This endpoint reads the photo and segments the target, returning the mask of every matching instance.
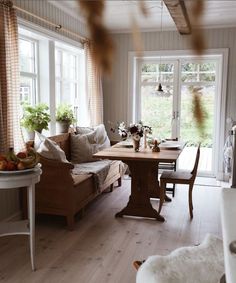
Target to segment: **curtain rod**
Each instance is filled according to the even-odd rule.
[[[88,38],[81,36],[78,34],[68,30],[64,28],[60,25],[58,25],[52,22],[38,16],[30,12],[19,7],[14,5],[13,8],[14,8],[19,11],[29,15],[39,20],[55,27],[56,31],[63,31],[75,37],[79,38],[81,43],[84,43],[89,40]]]

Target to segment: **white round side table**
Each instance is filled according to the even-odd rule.
[[[12,173],[7,174],[3,173],[4,172],[0,173],[0,189],[13,189],[23,187],[27,187],[28,203],[28,220],[24,220],[11,222],[0,222],[0,236],[15,235],[29,235],[30,241],[30,247],[31,265],[33,272],[35,269],[35,259],[34,261],[35,253],[35,184],[39,182],[42,171],[39,166],[30,171],[25,172],[23,171],[17,172],[16,174]]]

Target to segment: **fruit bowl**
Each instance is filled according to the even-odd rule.
[[[37,153],[33,148],[29,147],[28,147],[26,151],[22,151],[15,154],[13,148],[10,148],[8,152],[4,155],[0,155],[0,173],[4,174],[5,173],[13,172],[14,173],[23,171],[24,172],[28,172],[34,170],[39,161],[39,157]]]
[[[11,174],[9,175],[13,174],[11,175],[18,174],[23,174],[25,173],[34,171],[40,168],[41,168],[41,164],[39,162],[35,167],[27,169],[19,170],[5,171],[1,170],[3,171],[0,170],[0,176],[3,175],[7,175]]]

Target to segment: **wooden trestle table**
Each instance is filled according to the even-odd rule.
[[[165,192],[159,185],[157,173],[157,167],[159,162],[172,162],[177,160],[183,148],[184,144],[178,149],[161,149],[160,152],[152,152],[151,149],[142,149],[138,152],[135,152],[133,148],[120,147],[118,144],[105,149],[93,155],[94,158],[116,160],[120,160],[127,164],[131,173],[131,193],[127,205],[119,212],[115,215],[116,217],[129,216],[153,218],[164,223],[165,219],[160,214],[163,203],[165,199]],[[153,208],[149,198],[160,198],[158,212]]]

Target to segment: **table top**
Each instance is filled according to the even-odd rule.
[[[1,174],[0,177],[0,189],[6,189],[22,187],[31,185],[36,183],[39,182],[42,171],[39,166],[36,168],[33,169],[35,170],[24,172],[23,169],[21,174]]]
[[[141,147],[140,151],[136,152],[135,152],[133,148],[119,147],[115,145],[111,147],[105,149],[93,155],[94,158],[108,159],[117,160],[121,160],[126,161],[124,160],[145,161],[167,162],[172,162],[177,160],[184,147],[185,143],[180,143],[183,145],[178,149],[160,149],[160,152],[152,152],[152,150],[148,148],[146,149],[142,149]]]

